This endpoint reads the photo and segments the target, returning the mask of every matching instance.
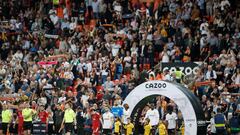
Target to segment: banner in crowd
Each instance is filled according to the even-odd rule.
[[[180,85],[168,82],[162,81],[150,81],[143,83],[132,90],[126,98],[123,104],[128,104],[129,106],[129,113],[130,111],[132,121],[135,126],[135,131],[134,135],[138,135],[139,129],[141,128],[140,125],[140,120],[144,107],[150,102],[157,96],[164,96],[172,100],[178,107],[182,113],[184,121],[185,127],[184,134],[187,135],[202,135],[207,132],[206,131],[206,123],[204,113],[202,109],[200,101],[198,99],[191,91]]]
[[[176,71],[176,67],[179,67],[182,72],[186,75],[189,75],[193,73],[193,74],[197,74],[197,70],[199,69],[199,64],[200,66],[201,62],[188,62],[184,63],[180,62],[177,62],[173,63],[161,63],[161,69],[162,71],[166,70],[166,69],[170,71],[171,74],[172,72]]]
[[[50,60],[53,61],[57,61],[59,58],[64,59],[62,58],[67,58],[68,56],[64,54],[59,54],[61,55],[55,55],[46,57],[45,59],[46,61]]]
[[[47,34],[43,35],[47,38],[51,38],[56,39],[60,36],[56,35]]]
[[[55,65],[59,62],[55,61],[42,61],[38,62],[38,65],[44,66],[47,65]]]

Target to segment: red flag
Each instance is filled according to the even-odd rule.
[[[154,3],[154,7],[153,11],[155,12],[158,8],[161,1],[162,0],[155,0]]]

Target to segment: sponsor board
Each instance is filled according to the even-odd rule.
[[[189,75],[193,73],[193,74],[197,74],[197,70],[199,69],[199,64],[200,66],[201,62],[197,62],[193,63],[194,62],[188,62],[184,63],[178,62],[180,63],[161,63],[161,69],[162,71],[166,70],[166,69],[170,71],[170,73],[172,73],[176,71],[176,67],[179,67],[182,72],[186,75]]]

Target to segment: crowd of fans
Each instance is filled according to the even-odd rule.
[[[239,96],[240,72],[239,68],[240,62],[240,54],[239,50],[240,42],[240,16],[236,0],[132,0],[4,0],[0,2],[0,82],[2,117],[1,126],[2,134],[39,134],[35,132],[54,134],[69,134],[74,132],[79,135],[120,134],[130,135],[134,134],[134,126],[131,122],[127,104],[121,104],[131,90],[141,83],[150,80],[166,80],[181,83],[192,91],[200,100],[207,120],[209,124],[207,134],[239,134],[240,130],[240,101]],[[146,135],[155,134],[163,135],[184,134],[184,124],[182,116],[175,103],[163,96],[159,96],[145,107],[141,121],[143,128],[142,134]],[[181,71],[171,72],[167,70],[162,71],[157,65],[162,62],[170,63],[191,62],[195,61],[202,62],[197,74],[193,75],[191,83],[187,83],[184,75]],[[225,117],[222,124],[217,122],[221,116]],[[149,70],[153,70],[150,75],[146,75]],[[206,81],[211,83],[201,83]],[[39,123],[34,125],[35,121]],[[155,116],[151,117],[154,112]]]

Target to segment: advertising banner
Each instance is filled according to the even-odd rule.
[[[198,69],[199,69],[199,65],[202,63],[198,62],[188,62],[184,63],[180,62],[177,62],[173,63],[161,63],[161,70],[163,71],[167,69],[170,71],[171,74],[172,72],[176,71],[176,67],[179,67],[180,69],[185,75],[196,74]]]

